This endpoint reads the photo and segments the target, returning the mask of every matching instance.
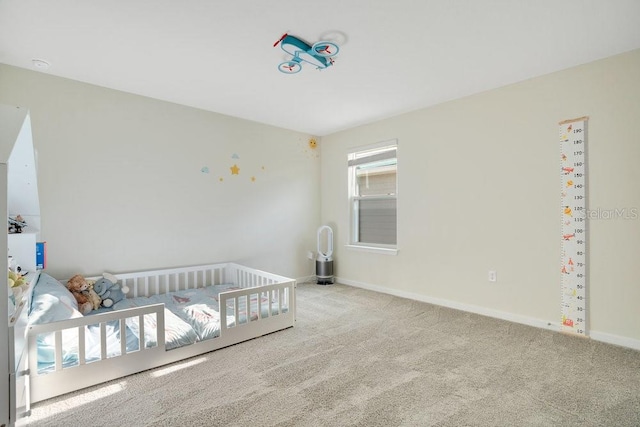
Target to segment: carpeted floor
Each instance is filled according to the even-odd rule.
[[[296,327],[188,360],[36,404],[27,425],[40,426],[398,426],[640,426],[640,352],[525,326],[342,285],[322,286],[299,283]]]

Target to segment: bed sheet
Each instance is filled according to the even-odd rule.
[[[38,367],[38,373],[45,373],[54,370],[55,366],[55,337],[54,333],[40,334],[37,339]],[[62,364],[65,368],[79,365],[78,347],[79,339],[78,328],[62,330]],[[85,363],[91,363],[100,360],[101,356],[101,351],[99,335],[99,324],[89,325],[85,327]],[[118,321],[106,322],[105,328],[106,334],[106,351],[107,359],[121,355],[120,339],[121,335],[120,326]],[[128,352],[135,351],[139,349],[137,337],[127,328],[125,331],[126,347]]]
[[[196,333],[190,325],[177,316],[165,306],[164,312],[165,326],[165,348],[169,350],[191,344],[197,341],[198,337]],[[157,320],[154,314],[144,315],[144,342],[146,348],[156,347],[158,334],[157,327]],[[115,310],[119,310],[145,306],[157,303],[155,299],[144,297],[140,297],[121,300],[113,306]],[[137,340],[140,335],[139,317],[126,318],[126,324]]]
[[[215,338],[220,335],[220,317],[219,294],[226,291],[242,289],[231,284],[210,285],[203,288],[183,290],[147,297],[138,297],[121,301],[113,305],[117,310],[129,305],[140,306],[159,303],[166,304],[164,308],[192,327],[197,336],[198,341]],[[239,324],[246,323],[248,318],[256,319],[258,315],[258,297],[261,301],[262,316],[265,317],[269,315],[268,299],[266,294],[259,293],[259,288],[256,288],[256,294],[251,295],[248,312],[246,298],[241,298],[236,311],[227,310],[233,315],[227,315],[227,324],[232,327],[236,322],[236,317]],[[280,309],[273,301],[272,306],[272,314],[277,314]],[[135,326],[128,323],[129,327],[134,330]],[[287,307],[283,306],[281,311],[285,312]]]

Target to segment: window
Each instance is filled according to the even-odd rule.
[[[351,227],[349,243],[354,246],[395,249],[397,244],[397,141],[387,142],[375,146],[365,147],[358,151],[351,152],[348,157],[349,181],[350,220]]]

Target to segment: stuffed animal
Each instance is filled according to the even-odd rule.
[[[104,273],[102,278],[97,280],[93,286],[95,291],[100,297],[102,301],[102,306],[107,308],[111,307],[116,303],[124,299],[129,291],[128,287],[117,284],[117,277],[107,273]]]
[[[9,287],[25,287],[26,283],[24,276],[11,270],[8,270],[8,281]]]
[[[15,272],[11,270],[8,270],[8,285],[12,292],[13,302],[15,303],[19,302],[23,294],[23,293],[27,291],[29,285],[21,274]]]
[[[100,296],[95,292],[94,288],[94,284],[89,281],[87,281],[89,285],[89,287],[86,292],[93,307],[93,311],[99,309],[102,303],[102,300]]]
[[[78,304],[78,310],[84,315],[90,313],[93,309],[93,304],[90,299],[88,289],[89,289],[89,285],[84,277],[78,274],[76,274],[68,280],[66,286],[75,298]]]

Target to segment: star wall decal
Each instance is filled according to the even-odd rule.
[[[234,175],[238,175],[240,170],[240,169],[235,163],[231,168],[230,166],[231,174]]]

